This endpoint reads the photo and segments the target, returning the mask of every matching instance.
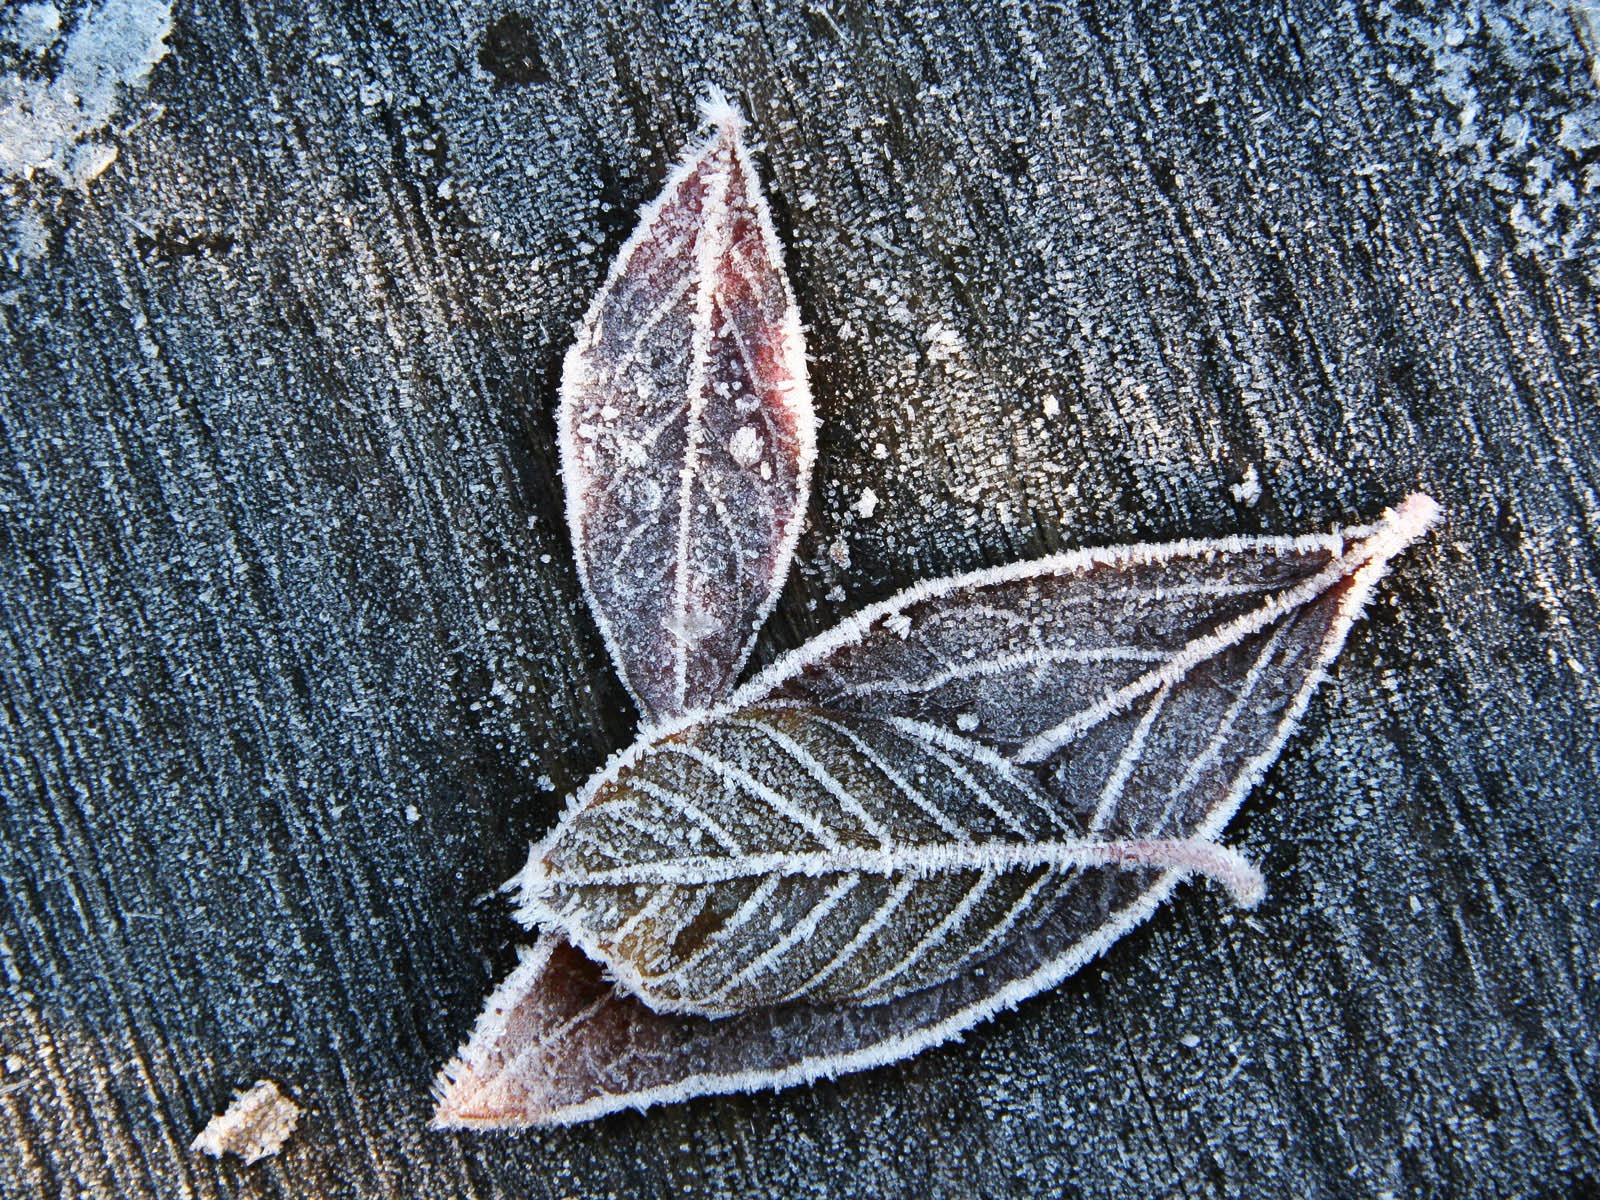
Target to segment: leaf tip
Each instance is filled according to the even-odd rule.
[[[1235,903],[1239,908],[1249,911],[1257,908],[1267,895],[1265,878],[1261,871],[1252,864],[1246,863],[1248,870],[1236,880],[1228,884]]]
[[[427,1126],[431,1131],[442,1132],[454,1131],[470,1127],[470,1123],[464,1119],[465,1106],[463,1100],[469,1086],[470,1068],[459,1054],[439,1071],[432,1089],[434,1111]]]
[[[735,104],[731,102],[722,88],[715,83],[707,83],[705,94],[699,102],[699,109],[703,120],[714,125],[721,131],[725,131],[735,135],[741,134],[746,124],[744,116]]]
[[[435,1108],[427,1127],[434,1132],[480,1131],[524,1127],[537,1123],[537,1115],[526,1106],[508,1102],[494,1085],[494,1081],[470,1062],[470,1048],[465,1050],[440,1071],[433,1088]]]
[[[1346,603],[1347,610],[1353,614],[1359,612],[1371,588],[1386,571],[1389,562],[1421,538],[1443,519],[1443,509],[1433,498],[1422,492],[1408,494],[1397,506],[1385,511],[1377,524],[1364,530],[1356,552],[1358,559],[1366,564],[1355,571],[1356,585]]]
[[[1407,544],[1419,538],[1443,518],[1443,510],[1436,500],[1423,492],[1414,492],[1407,496],[1386,515],[1385,525]]]

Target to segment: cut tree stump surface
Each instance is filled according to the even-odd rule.
[[[1578,0],[1244,6],[1229,0],[1151,5],[624,4],[209,5],[143,0],[0,14],[0,1193],[7,1197],[1202,1196],[1592,1196],[1600,1193],[1600,461],[1600,16]],[[1230,830],[1268,874],[1270,898],[1248,916],[1197,884],[1062,987],[912,1062],[775,1094],[712,1098],[554,1132],[430,1134],[430,1084],[527,938],[497,892],[581,781],[630,739],[634,715],[579,593],[564,521],[552,416],[562,353],[635,215],[690,137],[709,81],[745,107],[806,322],[822,436],[809,528],[756,665],[913,581],[1072,547],[1365,522],[1417,488],[1441,500],[1448,523],[1400,561],[1297,734]],[[281,1152],[250,1166],[189,1151],[195,1133],[257,1079],[275,1080],[305,1115]]]

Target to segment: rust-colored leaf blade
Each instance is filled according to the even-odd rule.
[[[707,108],[715,129],[675,170],[621,251],[564,363],[559,428],[569,524],[583,586],[619,672],[650,725],[712,705],[728,693],[786,576],[806,505],[816,437],[799,315],[783,268],[782,253],[735,114],[725,103]]]
[[[434,1128],[502,1128],[562,1122],[559,1112],[599,1095],[630,1091],[635,1084],[627,1064],[650,1061],[673,1031],[636,1001],[618,994],[593,962],[554,936],[546,936],[524,951],[519,965],[490,998],[466,1047],[439,1075]]]

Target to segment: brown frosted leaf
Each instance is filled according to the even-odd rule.
[[[1203,663],[1253,651],[1260,661],[1244,673],[1252,689],[1272,681],[1271,665],[1298,646],[1315,649],[1314,629],[1292,630],[1298,624],[1334,623],[1336,611],[1309,602],[1338,590],[1369,562],[1385,560],[1428,528],[1438,515],[1433,500],[1416,494],[1374,526],[1295,537],[1243,537],[1088,549],[920,584],[857,614],[774,664],[740,690],[731,703],[798,701],[838,710],[908,718],[960,732],[1024,763],[1040,763],[1070,751],[1082,758],[1084,732],[1119,714],[1142,717],[1182,699],[1171,687]],[[1272,702],[1252,692],[1242,697],[1238,712],[1271,710]]]
[[[550,934],[498,992],[461,1057],[441,1076],[441,1126],[558,1124],[708,1093],[776,1087],[895,1061],[948,1038],[1062,979],[1150,914],[1185,874],[1200,870],[1245,885],[1249,874],[1213,840],[1281,747],[1389,561],[1437,519],[1433,501],[1415,495],[1373,527],[1306,538],[1246,538],[1081,552],[917,586],[798,650],[698,721],[646,736],[586,786],[520,878],[525,908],[608,961],[617,983],[581,953]],[[720,1018],[652,1010],[722,997],[764,976],[773,1000]],[[986,897],[971,875],[1014,865],[1010,910],[967,924]],[[914,990],[839,987],[902,964],[921,975]],[[640,977],[661,967],[676,973],[677,994],[651,996]],[[828,753],[829,728],[861,740],[854,753]],[[914,918],[901,910],[913,895],[929,901]],[[767,912],[787,887],[791,906]]]
[[[584,587],[615,664],[649,725],[713,705],[729,690],[785,578],[806,506],[816,436],[799,315],[784,272],[781,251],[733,108],[717,100],[706,107],[715,129],[673,173],[621,251],[564,363],[559,428],[569,527]]]
[[[521,878],[521,921],[561,935],[609,968],[623,989],[658,1010],[724,1017],[758,1006],[794,1002],[876,1004],[944,981],[978,964],[1050,913],[1070,876],[1089,866],[1155,864],[1219,873],[1251,899],[1261,891],[1255,870],[1221,847],[1182,840],[1111,841],[1081,837],[1073,814],[1052,801],[1031,776],[982,746],[915,723],[806,707],[748,707],[714,716],[649,743],[602,782],[536,851]]]

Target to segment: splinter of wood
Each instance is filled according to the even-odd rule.
[[[300,1117],[300,1108],[271,1080],[260,1080],[250,1089],[236,1092],[228,1109],[210,1120],[190,1144],[191,1151],[203,1152],[219,1159],[225,1154],[238,1155],[247,1165],[277,1154],[296,1128]]]

